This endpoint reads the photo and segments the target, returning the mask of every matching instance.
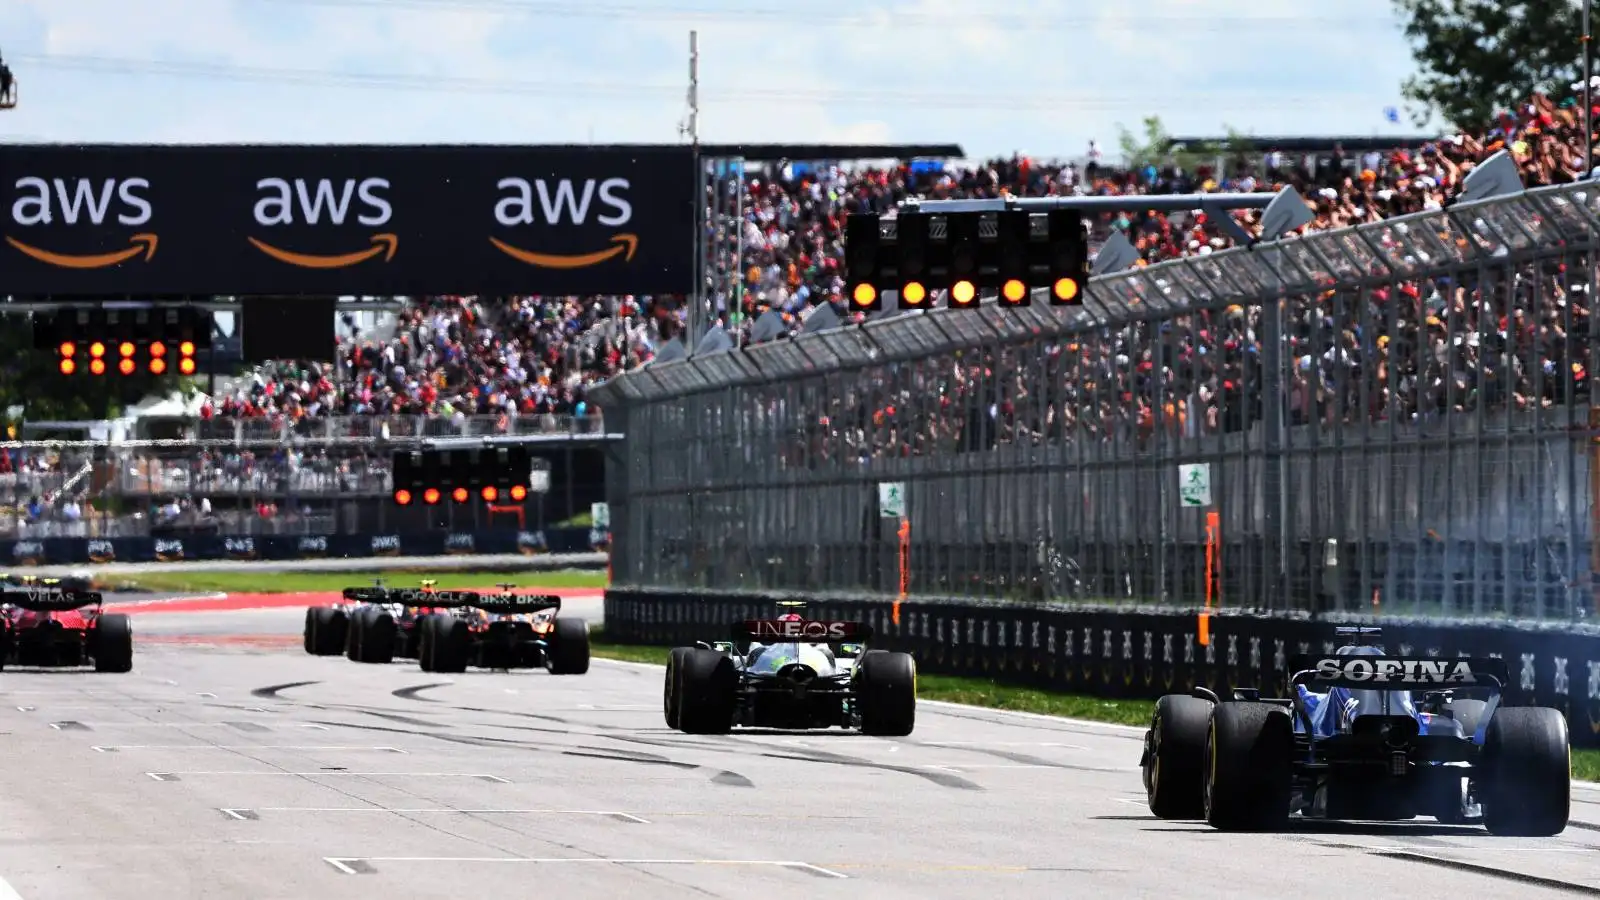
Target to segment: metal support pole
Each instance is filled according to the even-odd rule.
[[[692,353],[705,326],[703,317],[705,306],[708,301],[706,280],[707,272],[707,179],[706,162],[701,158],[698,125],[698,31],[690,30],[690,45],[688,103],[689,109],[687,128],[691,143],[695,186],[694,224],[695,282],[691,293],[687,298],[686,332],[683,336],[685,350]]]
[[[1585,135],[1585,167],[1584,178],[1595,168],[1593,153],[1593,102],[1591,81],[1593,76],[1593,44],[1591,26],[1592,0],[1584,0],[1582,17],[1583,73],[1583,92]]]

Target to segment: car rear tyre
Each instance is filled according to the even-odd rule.
[[[861,728],[863,733],[876,736],[907,736],[914,730],[916,706],[916,669],[913,657],[907,653],[879,651],[868,651],[857,663],[857,696],[861,709]]]
[[[438,617],[434,614],[428,614],[419,618],[415,625],[416,641],[416,657],[423,672],[432,672],[432,664],[431,655],[429,651],[434,620]]]
[[[588,671],[590,664],[589,630],[586,621],[580,618],[566,618],[557,616],[546,655],[547,669],[553,675],[581,675]]]
[[[431,622],[431,631],[428,642],[432,672],[447,674],[466,672],[470,637],[467,623],[449,615],[437,615]]]
[[[1205,755],[1213,704],[1206,700],[1186,695],[1165,695],[1158,700],[1146,739],[1145,754],[1141,764],[1150,811],[1162,819],[1192,820],[1205,818]]]
[[[373,612],[367,620],[363,635],[361,661],[370,664],[387,664],[393,661],[397,628],[397,624],[393,616],[386,612],[379,610]]]
[[[354,663],[362,660],[362,650],[366,627],[374,610],[369,607],[358,607],[349,614],[344,645],[346,658]]]
[[[683,732],[693,734],[723,734],[731,731],[736,705],[738,677],[731,659],[724,654],[708,649],[695,648],[683,659],[679,706],[679,727]]]
[[[338,655],[345,643],[348,623],[346,616],[341,610],[325,607],[313,609],[315,641],[311,653],[320,656],[329,656]]]
[[[1557,835],[1566,829],[1570,814],[1571,790],[1570,740],[1566,720],[1557,709],[1541,707],[1518,707],[1497,709],[1489,722],[1484,747],[1484,772],[1480,782],[1485,827],[1492,834],[1506,836],[1541,837]]]
[[[1269,704],[1238,701],[1216,704],[1212,710],[1204,756],[1204,812],[1207,823],[1222,831],[1273,831],[1285,828],[1290,811],[1294,741],[1291,719],[1285,709]]]
[[[93,654],[94,667],[97,672],[114,673],[126,673],[132,670],[133,650],[133,634],[130,617],[123,614],[103,614],[98,617],[94,631]]]
[[[317,642],[316,631],[318,622],[316,614],[319,608],[307,607],[304,626],[304,651],[310,655],[316,655]]]
[[[685,659],[693,648],[679,647],[671,650],[667,661],[664,681],[663,698],[664,717],[669,728],[679,729],[678,713],[680,702],[682,673]]]

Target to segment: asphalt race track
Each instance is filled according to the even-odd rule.
[[[1575,790],[1575,825],[1557,840],[1496,839],[1475,829],[1419,824],[1360,827],[1302,825],[1284,835],[1221,835],[1198,824],[1155,821],[1142,803],[1136,733],[1131,729],[924,703],[912,738],[890,741],[840,733],[692,737],[669,731],[662,722],[660,668],[597,661],[587,676],[477,672],[450,677],[428,676],[411,661],[376,667],[305,655],[297,644],[303,610],[269,609],[218,613],[138,613],[136,672],[126,676],[9,670],[0,676],[0,729],[8,748],[0,792],[0,899],[294,898],[625,897],[751,897],[823,891],[889,898],[999,896],[1008,898],[1281,896],[1347,898],[1354,890],[1416,891],[1419,884],[1470,896],[1600,895],[1600,790]],[[593,601],[573,603],[567,612],[595,616]]]

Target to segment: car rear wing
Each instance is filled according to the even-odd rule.
[[[1319,657],[1297,657],[1291,668],[1291,683],[1324,690],[1332,687],[1381,690],[1420,690],[1465,687],[1487,687],[1499,692],[1503,691],[1509,676],[1505,661],[1497,658],[1376,656],[1372,655],[1331,655]]]
[[[459,608],[479,606],[486,597],[475,591],[448,590],[399,589],[389,591],[389,602],[415,607],[442,608]]]
[[[473,605],[489,613],[509,615],[535,613],[545,611],[559,611],[562,603],[561,598],[554,595],[504,595],[485,595],[480,602]]]
[[[736,641],[754,641],[764,643],[856,643],[868,641],[873,634],[871,626],[861,622],[806,620],[747,620],[733,624],[731,633]]]
[[[0,603],[31,611],[42,612],[63,612],[91,606],[99,606],[103,604],[103,596],[100,592],[63,589],[0,590]]]

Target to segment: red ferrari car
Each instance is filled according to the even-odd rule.
[[[93,665],[97,672],[126,673],[132,670],[133,643],[131,621],[127,615],[103,612],[102,595],[97,592],[35,588],[0,592],[0,666],[68,667]]]

